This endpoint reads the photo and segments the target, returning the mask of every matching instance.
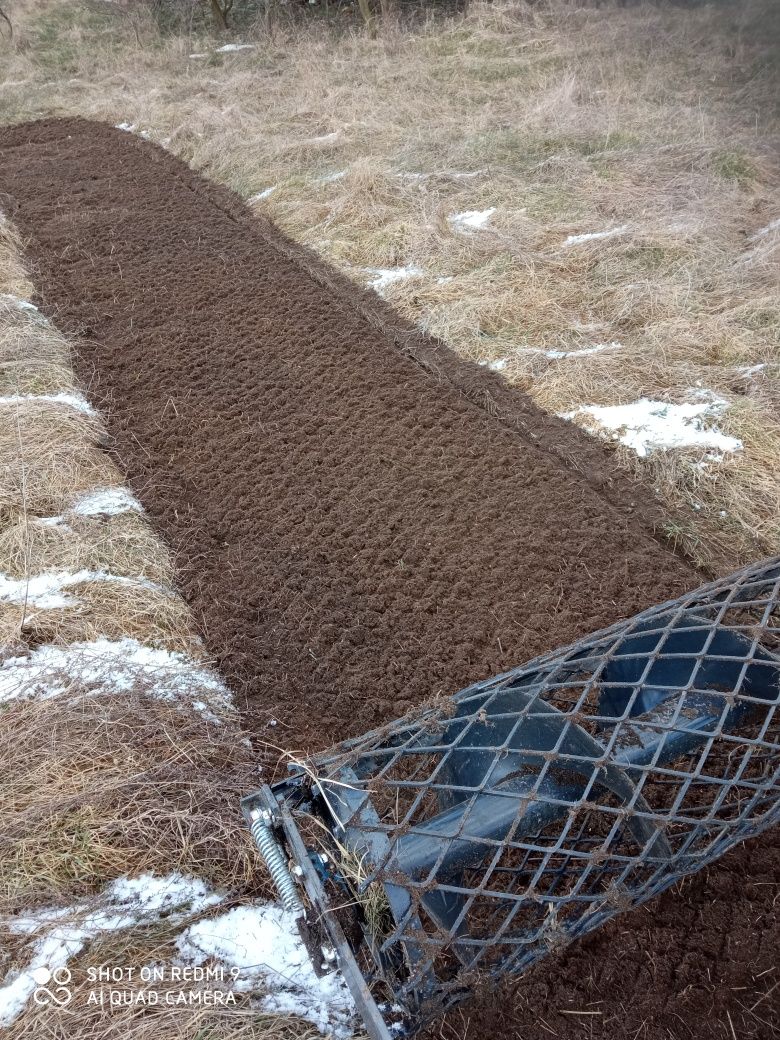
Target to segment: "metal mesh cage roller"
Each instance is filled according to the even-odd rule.
[[[371,1033],[386,1036],[388,1021],[400,1019],[409,1027],[466,996],[478,976],[518,972],[621,912],[644,901],[776,821],[779,815],[780,719],[780,559],[752,567],[468,689],[309,762],[262,797],[309,893],[309,943],[314,920],[321,920]]]

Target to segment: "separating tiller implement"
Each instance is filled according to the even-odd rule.
[[[295,915],[317,971],[341,969],[373,1040],[407,1031],[469,995],[481,978],[515,973],[657,893],[779,820],[780,811],[780,559],[774,559],[721,580],[461,692],[291,769],[290,779],[245,798],[244,811],[286,906]]]

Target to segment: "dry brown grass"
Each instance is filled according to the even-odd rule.
[[[0,731],[0,836],[0,919],[35,905],[73,906],[113,878],[151,873],[164,876],[174,869],[203,879],[218,889],[268,894],[267,880],[256,873],[258,863],[238,811],[238,800],[255,781],[256,757],[235,735],[181,705],[164,703],[140,689],[122,697],[80,697],[15,703],[5,710]],[[131,1036],[198,1036],[198,1029],[219,1025],[222,1035],[263,1036],[266,1020],[243,1004],[231,1015],[199,1007],[167,1009],[151,1020],[86,1005],[87,967],[107,963],[125,968],[172,959],[175,927],[165,922],[129,930],[96,939],[72,965],[76,995],[66,1014],[55,1008],[37,1008],[22,1017],[7,1031],[9,1036]],[[5,933],[1,922],[0,976],[29,961],[26,937]],[[304,1023],[296,1023],[297,1035],[309,1033]],[[286,1028],[278,1022],[273,1032]]]
[[[15,306],[11,297],[0,297],[0,397],[25,394],[53,394],[70,389],[73,385],[73,375],[70,362],[70,351],[66,340],[49,324],[44,322],[35,314]]]
[[[20,405],[0,405],[0,506],[6,513],[11,509],[22,510],[31,516],[52,516],[62,514],[73,497],[97,487],[116,485],[118,481],[118,474],[115,466],[99,446],[105,436],[101,425],[95,417],[79,412],[67,406],[32,400]]]
[[[3,797],[0,807],[0,915],[35,904],[67,905],[101,887],[109,879],[149,872],[165,875],[175,868],[232,889],[243,889],[254,880],[256,864],[237,806],[257,770],[256,758],[234,733],[183,706],[160,701],[142,689],[120,696],[81,696],[75,683],[72,697],[14,702],[4,709],[0,737],[0,769]]]
[[[744,451],[702,481],[692,465],[701,453],[675,452],[643,463],[620,451],[616,461],[644,471],[695,535],[689,543],[702,565],[728,552],[731,563],[780,548],[780,440],[775,420],[780,370],[779,230],[750,238],[778,216],[777,7],[771,0],[744,0],[681,9],[649,4],[584,8],[565,3],[474,5],[466,17],[410,28],[388,27],[373,40],[364,34],[278,29],[272,40],[250,32],[257,49],[219,56],[209,38],[161,37],[151,23],[131,22],[108,5],[29,2],[17,13],[17,38],[0,83],[7,121],[48,113],[74,113],[135,125],[184,159],[249,197],[272,187],[274,192],[251,204],[359,281],[370,280],[369,268],[417,265],[423,275],[388,286],[385,292],[404,313],[475,361],[509,358],[506,374],[552,411],[566,411],[581,403],[623,403],[642,395],[677,401],[700,382],[733,402],[719,425],[744,440]],[[526,348],[569,349],[614,340],[621,349],[576,359],[547,359]],[[496,211],[486,229],[463,234],[447,219],[454,213],[491,207]],[[622,227],[624,235],[565,248],[568,235]],[[764,364],[752,378],[739,369]]]
[[[33,291],[33,288],[23,264],[21,256],[22,250],[22,243],[14,229],[5,216],[0,218],[0,293],[9,295],[15,298],[29,298]],[[12,316],[19,311],[13,304],[0,296],[0,308],[6,317],[5,312],[10,311]],[[0,199],[0,209],[4,208]]]
[[[21,579],[27,572],[31,561],[35,561],[35,571],[48,571],[56,569],[102,571],[117,575],[143,577],[159,585],[171,585],[173,578],[172,562],[145,518],[133,511],[96,517],[67,512],[57,525],[33,516],[26,523],[22,514],[9,512],[6,517],[6,527],[0,531],[0,557],[5,574]]]
[[[73,605],[48,609],[29,604],[3,603],[0,607],[0,642],[7,647],[18,647],[21,643],[35,647],[42,644],[67,645],[76,642],[89,641],[103,637],[115,640],[126,638],[175,651],[191,651],[193,647],[192,619],[187,607],[179,597],[168,592],[154,590],[140,584],[121,584],[99,578],[68,586],[67,593]]]

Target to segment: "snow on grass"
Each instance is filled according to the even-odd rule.
[[[329,143],[334,142],[340,137],[339,131],[334,131],[329,133],[309,138],[307,143]]]
[[[233,53],[245,50],[255,49],[255,45],[247,43],[228,43],[216,48],[216,53]]]
[[[459,171],[437,171],[427,172],[405,171],[398,171],[396,174],[399,178],[416,181],[423,181],[439,177],[444,177],[457,180],[464,179],[472,179],[480,176],[484,174],[486,170],[481,170],[465,172]]]
[[[127,122],[123,122],[121,123],[115,124],[115,128],[129,133],[134,133],[136,134],[145,140],[151,140],[151,133],[147,130],[142,130],[138,128],[138,124]]]
[[[121,878],[108,885],[101,897],[66,907],[51,907],[1,922],[5,932],[31,937],[27,952],[29,959],[23,968],[11,970],[0,987],[0,1025],[8,1026],[20,1015],[38,987],[53,981],[54,988],[64,980],[56,974],[93,939],[102,933],[127,929],[140,924],[151,924],[165,917],[167,921],[182,921],[222,901],[224,897],[210,891],[201,880],[175,873],[162,878],[147,874],[133,880]]]
[[[734,370],[736,372],[744,378],[750,379],[755,375],[765,370],[767,367],[767,363],[759,363],[752,365],[736,366]]]
[[[717,461],[725,453],[742,449],[742,442],[736,438],[726,435],[710,422],[712,418],[723,413],[728,406],[728,402],[709,391],[694,391],[696,401],[680,404],[675,404],[643,397],[629,404],[612,406],[581,406],[573,411],[562,413],[562,417],[571,420],[578,416],[587,415],[596,420],[602,431],[634,450],[639,457],[644,457],[656,450],[693,447],[706,448],[715,453],[708,456],[711,461]]]
[[[86,582],[97,581],[138,586],[171,596],[171,591],[145,578],[114,575],[101,570],[93,571],[84,569],[74,572],[63,570],[50,571],[20,579],[12,578],[0,573],[0,602],[9,602],[34,606],[40,609],[59,609],[79,604],[79,599],[62,590]]]
[[[0,663],[0,704],[19,699],[48,699],[70,693],[97,695],[106,694],[119,695],[139,688],[159,699],[171,701],[189,699],[196,710],[213,719],[209,705],[226,710],[231,706],[230,694],[219,678],[188,655],[180,652],[145,646],[134,639],[111,640],[103,637],[92,641],[71,644],[65,647],[44,645],[23,656],[8,657]]]
[[[565,359],[593,355],[607,350],[622,349],[622,344],[616,341],[606,343],[599,343],[587,347],[569,350],[556,350],[552,349],[543,351],[544,356],[551,359]]]
[[[756,241],[768,235],[777,230],[780,230],[780,217],[773,220],[750,236],[749,241]]]
[[[51,516],[49,517],[31,517],[32,522],[47,527],[57,528],[63,531],[70,531],[71,529],[64,516]]]
[[[606,350],[621,349],[623,345],[616,341],[596,344],[586,347],[569,350],[547,349],[539,347],[519,347],[515,349],[515,354],[531,354],[555,360],[560,360],[597,354]],[[512,359],[511,356],[491,361],[483,361],[478,364],[487,367],[494,371],[503,371]]]
[[[397,268],[366,268],[367,272],[375,276],[365,284],[380,294],[384,289],[397,282],[408,279],[422,276],[424,272],[421,268],[411,265]]]
[[[538,354],[549,359],[554,359],[558,360],[597,354],[607,350],[622,349],[623,345],[617,341],[613,341],[608,343],[600,343],[585,347],[568,350],[539,348],[535,347],[524,347],[518,348],[518,353],[525,353]]]
[[[327,184],[336,182],[344,178],[349,171],[345,169],[346,170],[335,171],[315,178],[314,183],[323,184]]]
[[[0,293],[0,302],[17,309],[35,313],[36,314],[40,313],[38,308],[28,300],[10,294]]]
[[[105,488],[97,488],[78,497],[70,508],[70,511],[82,516],[107,515],[115,515],[131,511],[142,512],[142,506],[134,496],[126,489],[122,487],[109,487]]]
[[[483,229],[488,226],[493,215],[496,211],[496,207],[491,207],[481,211],[473,210],[452,214],[448,217],[449,222],[455,231],[460,232],[468,232],[474,230]]]
[[[262,999],[262,1009],[274,1013],[297,1015],[311,1022],[324,1033],[346,1036],[355,1011],[351,996],[340,975],[335,971],[319,979],[313,970],[308,953],[301,940],[293,916],[278,906],[265,904],[237,907],[215,918],[199,921],[187,928],[176,942],[182,961],[196,966],[214,962],[240,971],[234,987],[239,991],[268,990]]]
[[[136,498],[126,489],[121,487],[95,488],[77,497],[71,506],[66,510],[66,514],[72,513],[81,516],[103,516],[118,515],[129,512],[143,513],[143,508]],[[67,515],[30,517],[32,521],[43,526],[57,528],[63,531],[71,531]]]
[[[21,405],[32,402],[38,402],[52,404],[65,405],[90,416],[96,414],[89,402],[80,394],[63,391],[55,394],[20,394],[4,396],[0,396],[0,405]]]
[[[628,225],[623,225],[615,228],[602,231],[571,235],[563,242],[563,247],[568,247],[590,241],[607,239],[625,234],[628,230]]]
[[[266,199],[277,190],[277,185],[272,185],[249,197],[248,202],[252,203]]]
[[[202,880],[176,872],[164,877],[146,874],[134,879],[123,877],[107,885],[100,894],[66,907],[49,907],[0,921],[0,928],[8,934],[27,937],[24,967],[10,969],[0,988],[0,1026],[9,1026],[27,1006],[38,986],[58,987],[70,981],[67,964],[101,934],[154,924],[162,920],[184,927],[176,939],[176,950],[171,966],[181,969],[220,965],[225,971],[218,987],[256,998],[261,1009],[270,1013],[299,1015],[330,1036],[349,1037],[355,1013],[354,1003],[341,975],[334,971],[320,978],[316,975],[292,915],[273,903],[239,906],[217,916],[192,923],[192,918],[225,901],[226,895],[210,889]]]

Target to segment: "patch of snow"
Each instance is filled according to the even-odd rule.
[[[37,517],[31,518],[37,523],[43,526],[55,528],[58,528],[64,531],[71,530],[67,522],[63,516],[52,516],[50,517]]]
[[[454,179],[472,179],[480,176],[486,172],[482,169],[477,171],[464,172],[458,171],[442,171],[424,172],[402,171],[397,172],[396,176],[403,179],[422,181],[437,177],[448,177]]]
[[[0,703],[21,699],[48,699],[72,692],[121,695],[141,686],[157,699],[172,701],[196,698],[192,706],[211,719],[215,718],[208,705],[230,708],[230,693],[217,676],[187,654],[145,646],[130,638],[111,640],[103,637],[88,642],[74,643],[66,647],[43,645],[25,656],[9,657],[0,663]]]
[[[138,130],[138,124],[126,122],[115,124],[115,128],[130,133],[135,133],[143,139],[146,140],[151,140],[151,133],[147,130]]]
[[[736,366],[734,370],[746,379],[750,379],[756,374],[766,369],[766,363],[760,363],[750,366]]]
[[[320,176],[315,179],[315,183],[326,184],[336,182],[344,178],[347,174],[349,170],[342,170]]]
[[[248,199],[249,203],[252,203],[266,199],[277,190],[277,185],[272,185],[253,195]]]
[[[411,265],[402,267],[385,269],[381,268],[368,268],[365,270],[375,276],[367,282],[366,285],[381,294],[382,290],[391,285],[399,281],[422,276],[424,272],[421,268]]]
[[[519,355],[526,354],[538,355],[545,358],[558,360],[591,355],[610,349],[621,349],[623,345],[616,341],[606,343],[599,343],[591,346],[569,350],[548,349],[540,347],[521,347],[515,348],[515,353]],[[479,364],[495,371],[500,371],[504,370],[512,357],[506,357],[491,362],[483,361]]]
[[[18,309],[39,314],[39,310],[36,306],[26,299],[9,294],[0,293],[0,302]]]
[[[488,226],[492,216],[496,211],[496,207],[492,207],[481,211],[473,210],[452,214],[447,218],[455,231],[468,231],[482,229]]]
[[[613,341],[608,343],[599,343],[591,346],[569,350],[562,350],[538,348],[519,348],[522,353],[538,353],[549,359],[565,359],[575,357],[586,356],[596,354],[609,349],[621,349],[623,345],[617,341]]]
[[[667,230],[673,233],[684,234],[692,234],[698,232],[701,226],[700,221],[682,220],[673,222],[667,226]]]
[[[564,248],[590,241],[607,239],[625,234],[628,230],[628,225],[623,225],[618,227],[598,232],[593,232],[576,235],[570,235],[563,243]]]
[[[765,226],[759,229],[753,234],[750,236],[749,241],[756,241],[761,238],[766,236],[777,230],[780,230],[780,217],[771,221]]]
[[[197,52],[189,54],[189,59],[204,59],[210,56],[209,55],[208,52]]]
[[[436,279],[436,283],[440,285],[448,284],[454,280],[454,276],[441,276]]]
[[[228,43],[216,49],[216,53],[231,53],[251,49],[255,49],[255,44],[239,43]]]
[[[199,921],[187,928],[176,942],[182,962],[197,966],[212,962],[241,970],[234,987],[238,990],[268,989],[262,1000],[262,1009],[273,1013],[297,1015],[311,1022],[324,1033],[345,1037],[351,1033],[350,1024],[355,1015],[354,1002],[340,974],[333,972],[320,978],[315,973],[292,916],[278,906],[265,904],[237,907],[215,918]]]
[[[4,929],[13,934],[30,936],[29,960],[23,969],[11,971],[0,988],[0,1025],[9,1026],[24,1009],[38,986],[51,984],[55,989],[70,979],[64,971],[68,962],[99,934],[156,922],[165,914],[166,920],[183,921],[222,901],[223,896],[210,892],[201,880],[175,873],[162,878],[147,874],[133,880],[121,878],[108,885],[101,897],[68,907],[51,907],[2,922]]]
[[[131,511],[142,512],[142,507],[138,500],[124,487],[108,487],[95,489],[78,497],[70,508],[70,511],[78,515],[86,516],[103,515],[115,515]]]
[[[743,446],[739,439],[726,435],[715,426],[706,424],[706,420],[723,413],[728,406],[728,402],[709,391],[698,391],[693,394],[699,401],[679,404],[643,398],[626,405],[606,406],[582,406],[561,416],[570,420],[582,415],[590,416],[615,439],[633,449],[639,457],[645,457],[655,450],[686,447],[699,447],[712,449],[717,453],[706,456],[714,462],[724,453],[740,450]]]
[[[95,411],[86,399],[81,394],[66,392],[61,392],[54,394],[23,394],[0,396],[0,405],[17,405],[32,402],[39,402],[66,405],[88,415],[96,415]]]
[[[83,569],[76,572],[61,570],[47,572],[20,579],[12,578],[0,573],[0,601],[29,605],[44,609],[59,609],[78,604],[80,600],[62,591],[70,587],[90,581],[97,581],[136,586],[170,595],[170,591],[144,577],[131,577],[115,575],[101,570],[94,571]]]
[[[327,143],[335,141],[340,136],[338,131],[334,131],[329,133],[311,138],[308,139],[308,143]]]

